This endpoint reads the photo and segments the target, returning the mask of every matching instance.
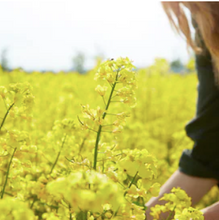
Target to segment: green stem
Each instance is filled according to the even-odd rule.
[[[13,158],[17,148],[14,148],[14,150],[9,163],[7,170],[6,177],[3,188],[1,196],[1,199],[3,199],[4,194],[7,183],[8,178],[9,174],[10,168],[12,161]]]
[[[50,205],[46,203],[42,202],[39,202],[39,204],[48,206],[49,207],[52,209],[56,209],[56,211],[59,207],[58,206]]]
[[[9,112],[13,106],[14,104],[13,102],[10,107],[8,109],[2,121],[0,127],[0,131],[3,126],[8,114],[9,114]]]
[[[80,154],[84,146],[85,142],[87,138],[87,136],[85,136],[80,146],[79,150],[79,154]]]
[[[104,119],[106,115],[106,111],[108,110],[112,97],[115,87],[117,83],[118,82],[115,82],[112,87],[110,95],[105,109],[106,110],[103,114],[102,119]],[[117,72],[116,80],[117,80],[118,74]]]
[[[98,146],[100,138],[100,137],[102,126],[100,125],[98,130],[96,140],[95,147],[94,158],[94,162],[93,169],[96,170],[97,159],[98,153]]]
[[[134,182],[135,178],[137,177],[138,171],[137,171],[135,175],[132,179],[128,187],[129,189],[131,187]],[[127,194],[127,190],[124,194],[124,196]]]
[[[61,151],[64,145],[67,135],[68,134],[66,134],[63,141],[62,140],[62,145],[59,152],[58,153],[58,154],[54,163],[51,169],[50,174],[52,173],[54,168],[56,165],[58,160],[61,153]]]
[[[13,197],[14,195],[10,193],[6,192],[3,193],[5,194]],[[2,192],[3,191],[0,192],[1,194]]]
[[[98,146],[100,139],[101,132],[102,128],[102,125],[99,125],[99,128],[97,134],[95,146],[94,158],[94,162],[93,169],[96,170],[97,161],[98,151]],[[118,77],[118,73],[117,71],[116,79],[114,83],[113,84],[110,95],[108,99],[108,101],[106,105],[105,111],[102,116],[102,120],[103,119],[105,118],[107,113],[106,113],[109,107],[111,100],[115,87],[117,83],[117,81],[116,83]]]
[[[134,177],[133,177],[131,182],[129,186],[127,187],[130,188],[134,182],[135,178],[137,177],[138,171],[137,171]]]
[[[167,219],[168,220],[170,220],[175,210],[176,207],[176,205],[170,213]]]
[[[34,204],[37,200],[37,196],[35,195],[32,202],[30,206],[30,208],[31,210]]]
[[[69,211],[70,213],[69,220],[73,220],[71,210],[71,205],[69,203]]]

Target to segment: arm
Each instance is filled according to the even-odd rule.
[[[186,192],[192,199],[192,203],[193,205],[197,203],[213,186],[217,184],[217,180],[210,178],[203,178],[191,176],[185,174],[179,171],[176,171],[167,181],[161,188],[160,194],[159,197],[155,197],[150,200],[146,205],[148,208],[146,212],[147,218],[147,220],[151,220],[154,219],[150,215],[150,208],[156,205],[157,204],[163,204],[166,202],[164,201],[159,201],[159,200],[163,195],[165,193],[169,193],[173,187],[179,187],[186,191]],[[165,219],[169,214],[170,213],[165,213],[161,216]]]
[[[219,218],[219,202],[218,202],[216,203],[215,203],[212,205],[202,210],[202,211],[204,215],[204,219],[207,220],[218,220]]]

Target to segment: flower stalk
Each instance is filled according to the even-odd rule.
[[[167,219],[168,220],[169,220],[173,217],[171,216],[173,215],[176,208],[176,207],[175,205],[172,211],[171,211]]]
[[[134,182],[136,177],[137,177],[138,171],[137,171],[135,175],[132,179],[128,187],[128,189],[131,188],[131,187]],[[124,197],[127,193],[127,190],[124,194]]]
[[[11,164],[15,153],[17,149],[18,148],[14,148],[14,150],[10,159],[10,161],[7,169],[6,176],[3,188],[2,190],[1,199],[3,199],[4,194],[7,183],[8,178]]]
[[[102,129],[102,125],[99,125],[99,126],[96,139],[95,145],[94,160],[93,169],[96,170],[97,163],[98,151],[98,147],[100,139]],[[109,96],[108,101],[105,108],[105,112],[103,113],[102,118],[103,119],[105,118],[107,113],[106,113],[110,105],[113,93],[115,89],[117,82],[118,75],[119,71],[117,71],[117,73],[115,81],[113,84],[110,95]]]
[[[63,142],[62,140],[62,144],[60,150],[57,155],[56,159],[51,169],[50,174],[54,171],[53,170],[57,163],[61,153],[61,151],[64,145],[66,140],[67,134],[64,136]]]
[[[11,109],[15,103],[12,103],[8,109],[1,123],[0,128],[0,132],[2,128],[9,113]]]

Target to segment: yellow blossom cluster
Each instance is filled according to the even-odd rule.
[[[108,179],[106,175],[93,171],[89,171],[83,172],[85,171],[73,173],[72,172],[69,176],[56,179],[55,181],[51,181],[47,186],[48,191],[53,195],[55,200],[59,201],[63,200],[66,204],[70,205],[73,211],[81,211],[79,210],[87,211],[98,212],[102,213],[105,204],[110,204],[112,210],[117,210],[120,204],[124,202],[124,200],[121,188],[115,183],[109,179]]]
[[[24,83],[19,83],[9,84],[8,89],[4,86],[0,86],[0,97],[3,99],[6,110],[6,114],[11,114],[9,115],[13,118],[18,117],[18,116],[23,119],[30,119],[30,114],[32,109],[34,105],[34,100],[35,98],[32,93],[32,88],[30,84],[31,83],[26,82]],[[0,131],[2,127],[0,124]]]
[[[151,208],[152,211],[151,214],[154,218],[155,219],[160,220],[159,215],[160,217],[161,212],[168,212],[171,214],[168,216],[173,216],[175,220],[187,220],[185,219],[191,220],[189,219],[198,220],[204,220],[204,218],[202,212],[198,210],[191,207],[191,198],[187,195],[185,191],[179,188],[172,188],[171,193],[165,194],[164,195],[160,200],[164,200],[167,202],[163,205],[155,205],[157,206]]]
[[[0,200],[0,219],[3,220],[37,220],[37,218],[34,214],[32,210],[28,208],[27,204],[24,203],[18,200],[14,199],[6,198],[8,199]]]

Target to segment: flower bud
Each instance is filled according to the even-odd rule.
[[[96,91],[102,96],[104,96],[108,88],[107,86],[102,86],[98,85],[95,89],[95,91]]]

